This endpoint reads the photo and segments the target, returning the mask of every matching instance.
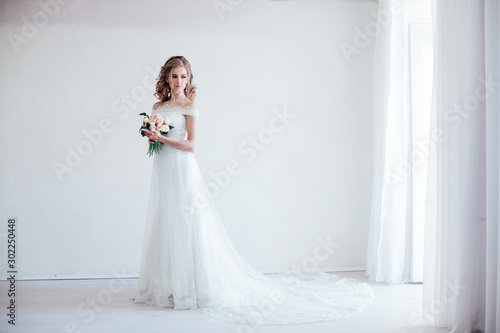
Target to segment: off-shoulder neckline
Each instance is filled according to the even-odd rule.
[[[170,109],[187,110],[198,110],[198,108],[197,107],[193,107],[189,105],[188,105],[184,107],[174,105],[164,104],[156,108],[153,108],[154,111],[161,109]]]

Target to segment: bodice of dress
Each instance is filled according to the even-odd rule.
[[[185,115],[199,116],[199,109],[192,107],[185,107],[183,108],[174,106],[165,105],[152,110],[152,115],[159,114],[164,118],[168,118],[170,121],[169,125],[174,126],[167,135],[167,137],[176,140],[183,140],[187,138],[186,121]]]

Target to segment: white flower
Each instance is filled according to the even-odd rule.
[[[155,131],[156,129],[155,123],[152,123],[149,128],[151,131]]]

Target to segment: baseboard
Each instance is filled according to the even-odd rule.
[[[114,273],[90,274],[67,274],[45,275],[22,275],[18,274],[16,277],[17,282],[18,281],[52,280],[81,280],[104,279],[112,279],[116,278],[125,279],[131,279],[138,278],[140,272],[112,272]],[[315,269],[318,271],[330,273],[356,271],[365,271],[365,266],[345,266],[341,267],[327,267]],[[271,270],[261,269],[260,272],[266,274],[286,273],[290,271],[283,270],[279,271],[275,270]],[[7,280],[9,276],[2,276],[0,280]],[[303,272],[307,274],[307,271]]]

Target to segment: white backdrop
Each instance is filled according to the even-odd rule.
[[[0,42],[0,127],[1,175],[0,200],[1,274],[6,275],[6,252],[7,218],[15,218],[17,222],[17,266],[19,279],[45,278],[108,277],[118,272],[137,277],[152,161],[146,154],[148,144],[138,133],[142,112],[149,112],[156,99],[152,95],[158,69],[172,55],[184,55],[191,63],[198,92],[197,103],[200,109],[199,134],[195,153],[206,182],[212,183],[213,199],[237,250],[255,267],[264,273],[317,266],[323,270],[364,269],[372,178],[372,90],[373,38],[361,32],[376,10],[376,3],[369,1],[133,1],[129,0],[87,1],[1,1]],[[237,164],[239,173],[223,178],[228,162]],[[276,114],[289,113],[295,117],[283,120]],[[333,242],[329,253],[321,246]],[[283,129],[273,132],[272,121]]]

